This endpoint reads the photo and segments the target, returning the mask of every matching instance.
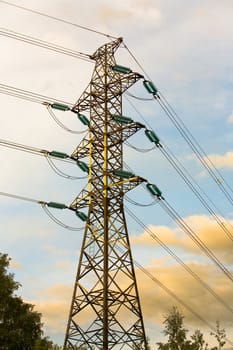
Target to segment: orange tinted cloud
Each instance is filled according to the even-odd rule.
[[[233,151],[228,151],[230,152],[227,152],[223,155],[214,154],[210,155],[208,155],[208,159],[206,159],[207,163],[209,158],[210,159],[212,163],[213,163],[215,167],[220,168],[233,168]]]
[[[141,1],[143,0],[137,1],[134,1],[127,2],[123,1],[120,7],[118,1],[117,6],[113,3],[109,4],[106,3],[99,6],[97,12],[99,15],[101,20],[105,22],[115,22],[124,21],[131,22],[137,20],[146,20],[148,25],[149,20],[155,25],[160,23],[162,16],[161,12],[158,8],[154,6],[153,1],[147,0]]]
[[[185,218],[184,220],[193,231],[202,241],[205,245],[215,253],[226,263],[233,263],[233,256],[232,251],[233,243],[226,234],[233,236],[232,223],[226,223],[219,218],[221,226],[213,219],[204,215],[195,215]],[[169,246],[178,247],[186,251],[192,252],[198,255],[202,255],[200,248],[182,231],[177,227],[173,229],[163,226],[149,226],[150,231],[156,235],[162,242]],[[147,232],[143,232],[140,236],[132,236],[131,240],[132,244],[138,244],[147,246],[152,245],[158,246],[158,244]]]
[[[219,319],[226,329],[232,323],[232,312],[229,311],[210,294],[207,290],[182,268],[176,264],[168,266],[153,264],[145,267],[148,272],[158,280],[192,310],[214,326],[216,320]],[[182,305],[153,280],[140,270],[136,269],[136,273],[140,296],[143,314],[145,321],[153,325],[162,327],[164,316],[170,310],[173,305],[177,306],[185,316],[186,323],[196,328],[205,329],[206,325],[189,310]],[[66,328],[73,286],[61,285],[55,285],[40,292],[37,300],[32,301],[36,305],[36,309],[43,314],[42,320],[45,324],[46,334],[64,333]],[[197,262],[191,262],[187,265],[213,289],[226,304],[233,305],[233,297],[231,284],[227,282],[225,277],[211,265]],[[88,321],[88,314],[86,316]]]
[[[161,282],[166,287],[191,309],[198,314],[208,322],[212,324],[218,319],[226,325],[232,325],[232,312],[229,311],[220,303],[199,283],[193,278],[183,269],[180,266],[175,265],[157,268],[153,266],[147,267],[147,270]],[[137,271],[137,276],[139,287],[144,317],[156,324],[161,324],[163,317],[173,305],[177,305],[184,314],[188,323],[192,324],[196,327],[202,328],[206,325],[191,312],[182,305],[152,280],[151,280],[141,271]],[[230,307],[233,303],[233,297],[231,289],[231,284],[227,282],[225,277],[220,274],[213,266],[196,263],[191,263],[187,265],[201,278],[212,287],[212,288]],[[210,305],[207,312],[206,305]]]
[[[233,111],[232,114],[228,117],[227,121],[230,125],[231,124],[233,123]]]

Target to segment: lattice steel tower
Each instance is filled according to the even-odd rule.
[[[89,157],[88,171],[89,177],[88,184],[73,202],[70,207],[82,218],[82,208],[88,207],[88,212],[80,258],[73,295],[65,339],[64,348],[73,349],[84,346],[88,349],[138,349],[143,350],[147,348],[143,321],[127,229],[123,206],[123,198],[125,193],[144,181],[144,179],[123,170],[123,142],[144,126],[128,118],[122,116],[122,94],[143,76],[121,66],[117,66],[114,55],[122,40],[121,38],[101,46],[91,57],[96,63],[90,84],[74,106],[73,110],[83,122],[89,126],[89,132],[71,156],[77,161],[80,166],[85,168],[85,164],[82,159]],[[83,113],[87,112],[90,116],[90,122]]]

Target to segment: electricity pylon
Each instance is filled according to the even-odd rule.
[[[123,142],[144,126],[122,115],[122,94],[142,77],[141,75],[121,66],[117,66],[114,55],[123,40],[120,38],[102,46],[93,54],[92,58],[96,63],[90,84],[74,106],[73,110],[84,123],[90,127],[87,134],[72,154],[72,158],[77,160],[78,164],[83,167],[85,163],[81,159],[89,157],[89,164],[87,169],[89,178],[87,188],[84,188],[70,206],[70,209],[75,210],[78,216],[85,219],[83,212],[79,210],[88,206],[88,212],[83,241],[65,338],[64,349],[75,349],[82,347],[89,349],[138,349],[143,350],[147,349],[145,333],[135,274],[123,206],[123,200],[124,194],[144,181],[144,179],[123,170]],[[85,116],[82,112],[88,112],[90,120]]]

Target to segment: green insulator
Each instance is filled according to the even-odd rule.
[[[65,209],[68,207],[64,204],[55,202],[48,202],[47,205],[49,207],[59,209]]]
[[[155,133],[154,131],[150,130],[145,130],[145,134],[151,142],[153,142],[157,144],[161,143],[160,142],[160,139],[158,137]]]
[[[116,72],[124,74],[128,74],[132,72],[133,71],[129,68],[124,66],[118,65],[116,65],[112,67],[112,70]]]
[[[62,104],[57,103],[53,103],[52,105],[51,103],[51,108],[59,110],[64,111],[70,110],[69,106]]]
[[[79,119],[84,125],[89,126],[90,125],[90,121],[89,120],[86,116],[82,114],[78,114],[78,117]]]
[[[78,211],[76,211],[76,215],[83,221],[87,221],[87,215],[85,213]]]
[[[133,122],[133,120],[131,118],[120,115],[117,115],[113,116],[113,119],[117,122],[124,124],[128,124]]]
[[[148,92],[154,95],[156,95],[158,92],[157,88],[155,86],[151,81],[144,80],[143,83],[143,84]]]
[[[48,155],[59,158],[64,159],[69,157],[69,155],[65,153],[57,151],[52,151],[48,153],[50,154]]]
[[[128,179],[133,177],[136,175],[131,172],[129,172],[122,170],[116,170],[115,172],[114,170],[114,175],[121,177],[119,178],[124,178]]]
[[[150,193],[155,196],[160,197],[162,196],[162,192],[160,190],[156,185],[152,184],[147,184],[146,186]]]
[[[87,164],[86,163],[81,161],[77,161],[77,164],[81,170],[88,173],[89,172],[89,168]]]

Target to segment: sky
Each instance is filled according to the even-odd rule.
[[[125,48],[119,48],[116,55],[117,62],[143,74],[142,68],[162,93],[203,149],[232,189],[233,155],[233,106],[232,102],[233,74],[233,35],[232,28],[233,2],[229,0],[195,0],[120,0],[116,2],[100,0],[93,1],[55,0],[14,0],[15,4],[29,8],[117,37],[122,37],[129,50],[140,64],[140,67]],[[22,285],[19,292],[23,299],[32,303],[43,316],[45,334],[61,345],[63,341],[82,239],[82,231],[73,231],[65,229],[53,222],[36,203],[0,196],[1,229],[0,242],[0,251],[12,257],[11,270]],[[74,103],[89,83],[94,64],[1,36],[0,83]],[[144,154],[124,146],[124,159],[137,175],[144,177],[161,189],[166,200],[170,204],[229,271],[233,272],[232,242],[176,172],[159,149]],[[226,330],[228,338],[233,342],[232,334],[233,320],[232,313],[218,301],[199,283],[188,274],[146,231],[127,215],[133,257],[164,285],[213,327],[217,319]],[[39,200],[60,202],[70,204],[85,184],[86,180],[68,180],[60,177],[50,168],[46,158],[0,146],[1,180],[0,191]],[[219,185],[212,179],[156,101],[138,100],[128,97],[123,99],[123,113],[135,120],[148,124],[158,135],[165,149],[169,148],[175,156],[205,192],[220,221],[232,234],[233,216],[232,205],[219,189]],[[1,139],[48,150],[59,150],[70,154],[81,141],[82,136],[65,131],[56,124],[44,106],[0,93]],[[197,275],[204,281],[232,308],[233,298],[231,282],[190,239],[171,218],[159,203],[154,206],[141,208],[126,202],[126,206]],[[96,49],[108,41],[107,37],[12,7],[0,1],[0,15],[1,27],[88,54],[94,53]],[[138,283],[146,332],[151,341],[151,348],[156,350],[156,343],[164,339],[162,332],[164,318],[174,304],[185,314],[185,324],[192,333],[196,328],[201,329],[207,341],[212,344],[211,331],[205,324],[153,281],[136,269]],[[72,213],[56,211],[52,213],[69,227],[82,227],[82,223]],[[56,112],[57,117],[70,129],[79,130],[83,128],[72,113]],[[137,188],[128,195],[132,199],[143,204],[151,202],[150,195],[142,188]],[[139,149],[152,147],[142,131],[128,141]],[[72,176],[82,176],[81,171],[74,165],[56,162],[58,168]],[[150,97],[139,81],[129,92],[145,99]],[[225,349],[233,348],[227,343]]]

